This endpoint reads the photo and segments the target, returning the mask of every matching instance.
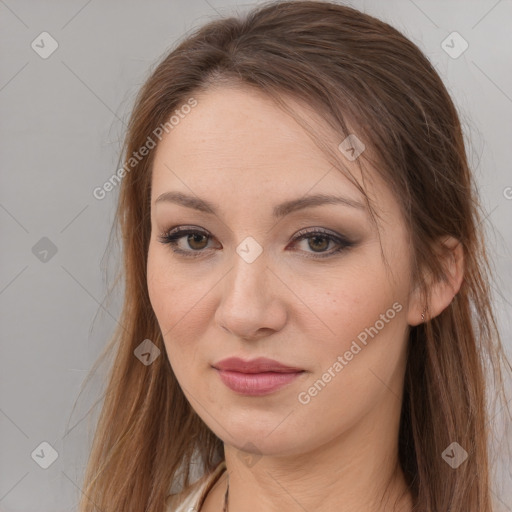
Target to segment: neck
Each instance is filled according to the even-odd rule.
[[[400,469],[384,473],[376,471],[368,472],[366,478],[359,474],[348,463],[343,469],[333,468],[326,473],[322,471],[315,471],[309,462],[307,472],[300,470],[291,471],[288,465],[280,465],[274,461],[260,464],[258,471],[254,470],[249,474],[239,468],[235,470],[229,469],[231,465],[226,457],[227,475],[221,485],[222,506],[214,509],[221,511],[228,495],[228,511],[245,512],[282,512],[282,510],[302,512],[306,510],[340,511],[407,512],[412,511],[412,497],[407,487],[403,473]]]
[[[394,439],[369,418],[365,428],[360,422],[355,428],[307,453],[292,455],[254,455],[251,463],[247,463],[246,454],[232,446],[225,445],[227,476],[220,481],[214,511],[223,511],[224,499],[229,480],[228,510],[232,512],[271,512],[315,510],[332,511],[410,512],[412,508],[412,497],[398,462],[398,435],[395,442],[383,443],[383,438]]]

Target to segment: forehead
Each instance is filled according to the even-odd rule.
[[[231,199],[235,194],[248,204],[262,199],[277,203],[285,199],[300,197],[309,193],[339,193],[348,198],[364,202],[364,197],[354,184],[333,165],[300,124],[262,92],[249,88],[222,86],[193,95],[198,104],[181,118],[179,124],[165,134],[157,147],[153,168],[152,201],[160,194],[169,190],[176,190],[216,200],[219,195]],[[336,149],[343,139],[308,107],[290,100],[293,110],[312,127],[325,143]],[[365,171],[364,187],[372,202],[387,211],[394,199],[389,191],[383,190],[374,172],[369,177]],[[363,182],[359,166],[343,157],[340,151],[340,161],[358,182]]]

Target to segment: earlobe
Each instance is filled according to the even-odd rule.
[[[437,316],[445,309],[449,306],[455,296],[459,292],[464,276],[464,256],[462,244],[456,239],[450,236],[439,241],[439,246],[437,250],[441,262],[445,270],[446,278],[429,284],[430,292],[430,300],[427,304],[419,298],[419,293],[415,293],[414,297],[410,304],[408,324],[414,326],[427,321]]]

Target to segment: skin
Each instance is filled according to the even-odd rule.
[[[316,193],[335,194],[365,203],[359,191],[345,176],[333,168],[298,123],[263,94],[248,88],[221,86],[195,96],[199,104],[157,146],[153,170],[151,218],[152,232],[148,257],[148,286],[151,302],[162,331],[170,364],[189,402],[210,429],[224,442],[229,482],[229,510],[238,512],[297,511],[411,511],[412,503],[401,470],[397,468],[397,443],[409,327],[420,323],[424,306],[411,280],[410,244],[396,198],[373,170],[365,178],[365,189],[378,211],[382,248],[392,272],[388,271],[382,258],[377,229],[365,209],[338,204],[326,204],[296,211],[276,221],[272,216],[273,207],[285,201]],[[238,395],[223,384],[212,364],[232,355],[247,359],[263,356],[306,370],[296,380],[271,394],[259,397]],[[365,329],[374,325],[397,302],[402,308],[307,405],[298,401],[298,394],[309,389]],[[446,263],[453,279],[432,285],[433,295],[427,315],[434,316],[447,307],[460,286],[462,275],[462,253],[456,241],[448,239],[445,244],[452,249]],[[188,241],[184,234],[178,246],[190,252],[203,252],[197,259],[174,253],[158,236],[179,225],[206,231],[210,238]],[[292,242],[298,232],[311,226],[347,236],[355,245],[323,259],[313,256],[332,252],[338,243],[312,237]],[[178,191],[219,205],[214,215],[169,202],[154,200],[168,191]],[[345,138],[329,130],[307,107],[289,100],[295,111],[315,124],[328,142],[337,145]],[[227,482],[225,473],[207,497],[201,511],[221,511]],[[248,264],[235,250],[248,235],[254,238],[264,250],[254,262]],[[340,154],[343,163],[360,182],[359,168]]]

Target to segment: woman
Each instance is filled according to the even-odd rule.
[[[489,359],[500,391],[503,364],[510,370],[501,346],[490,301],[488,270],[475,191],[456,110],[437,73],[419,49],[391,26],[354,9],[330,3],[299,1],[266,4],[243,18],[219,19],[190,35],[159,64],[139,93],[127,134],[117,217],[124,241],[125,302],[121,325],[113,340],[117,352],[86,476],[81,511],[282,511],[492,511],[487,443],[489,439],[485,363]]]

